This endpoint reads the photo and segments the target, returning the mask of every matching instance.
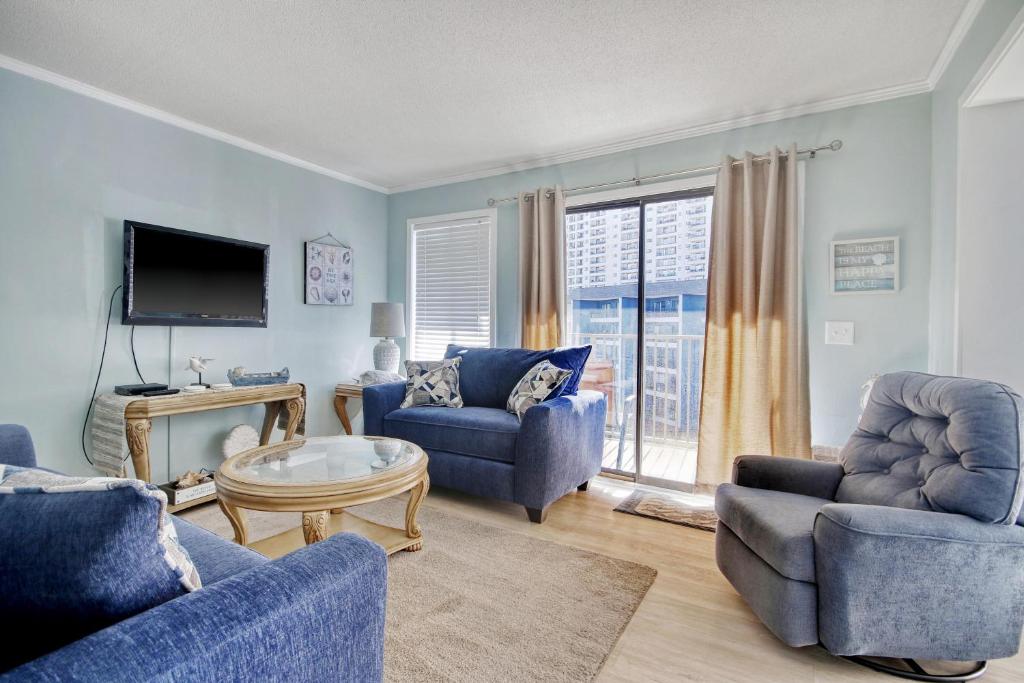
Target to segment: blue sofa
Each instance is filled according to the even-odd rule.
[[[719,486],[715,503],[720,520],[716,536],[717,565],[757,615],[777,637],[793,647],[821,643],[828,651],[890,674],[921,680],[965,680],[984,671],[984,660],[1013,656],[1018,651],[1024,620],[1024,553],[1022,401],[1011,389],[991,382],[904,372],[885,375],[876,381],[859,425],[842,452],[842,464],[748,455],[735,460],[733,482]],[[931,679],[914,659],[978,662],[960,675]],[[878,658],[902,660],[902,665]]]
[[[404,382],[367,386],[363,393],[364,432],[369,435],[387,436],[410,441],[422,447],[429,455],[428,469],[432,484],[484,497],[514,502],[526,507],[530,521],[543,523],[550,504],[576,488],[585,489],[590,479],[600,472],[606,407],[603,394],[587,390],[546,400],[528,410],[521,421],[506,410],[506,399],[524,374],[540,360],[549,359],[558,366],[561,352],[518,349],[448,347],[447,357],[461,356],[459,388],[465,405],[461,408],[431,407],[400,408],[406,389]],[[579,384],[578,374],[567,383]],[[578,373],[587,357],[583,354]]]
[[[353,534],[340,534],[273,561],[175,517],[179,541],[188,550],[205,587],[166,602],[0,674],[0,681],[328,681],[380,681],[383,677],[383,647],[387,567],[382,548]],[[34,468],[36,460],[31,438],[22,426],[0,424],[0,463]],[[8,617],[8,628],[18,628]]]

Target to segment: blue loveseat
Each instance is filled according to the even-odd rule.
[[[363,394],[364,433],[403,439],[420,445],[429,455],[429,475],[433,484],[485,497],[514,502],[525,506],[531,522],[543,523],[550,504],[576,488],[585,489],[590,479],[600,472],[606,408],[605,396],[596,391],[576,391],[590,349],[533,351],[524,349],[469,348],[449,345],[446,358],[461,357],[459,382],[464,408],[433,407],[400,408],[406,390],[403,381],[366,387]],[[526,372],[544,358],[575,373],[565,385],[569,394],[551,398],[527,410],[520,424],[518,417],[506,411],[507,397]]]
[[[352,681],[380,681],[383,677],[383,645],[387,566],[382,548],[353,534],[340,534],[273,561],[175,517],[179,541],[188,550],[204,586],[107,627],[0,674],[0,681]],[[34,468],[37,459],[28,432],[18,425],[0,425],[0,464]],[[3,647],[11,647],[19,639],[9,631]],[[12,615],[3,615],[9,629],[19,628]]]

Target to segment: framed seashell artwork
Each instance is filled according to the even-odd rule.
[[[329,234],[304,243],[305,274],[304,293],[304,303],[312,305],[325,305],[340,306],[353,305],[354,301],[353,285],[354,275],[352,249]]]

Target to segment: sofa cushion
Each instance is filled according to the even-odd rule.
[[[217,535],[176,516],[173,521],[177,531],[179,542],[188,552],[206,587],[235,574],[269,562],[269,558]]]
[[[715,536],[715,555],[719,569],[763,623],[781,640],[796,648],[818,643],[818,594],[817,584],[791,580],[781,575],[755,553],[725,525],[719,522]]]
[[[558,367],[571,370],[573,374],[556,395],[575,395],[591,346],[582,347],[538,350],[515,348],[476,348],[449,344],[444,358],[463,358],[460,370],[460,388],[465,405],[504,409],[510,393],[528,370],[543,360],[549,360]]]
[[[442,408],[427,407],[399,409],[388,414],[384,419],[384,435],[409,441],[429,450],[436,450],[512,463],[515,459],[516,444],[520,426],[518,418],[501,408],[469,407],[453,410]]]
[[[841,453],[845,474],[836,493],[836,502],[887,506],[963,514],[989,523],[1014,524],[1020,514],[1022,499],[1022,398],[1007,387],[992,382],[906,372],[883,375],[874,384],[859,425]]]
[[[508,501],[515,501],[515,467],[513,463],[431,449],[429,453],[428,469],[431,485],[453,489],[476,496]]]
[[[24,662],[200,587],[199,577],[185,550],[177,543],[176,530],[166,513],[167,498],[161,490],[137,480],[125,479],[68,477],[35,469],[0,466],[0,611],[11,626],[4,648],[0,648],[0,671]]]
[[[799,581],[815,582],[813,531],[814,521],[821,507],[833,501],[809,496],[746,487],[728,483],[718,486],[715,498],[715,509],[721,521],[756,554],[782,576]]]

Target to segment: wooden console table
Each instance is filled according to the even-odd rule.
[[[338,383],[335,389],[334,407],[346,434],[351,436],[353,432],[350,419],[347,413],[347,404],[348,398],[362,398],[364,385],[352,383]]]
[[[304,388],[302,384],[290,383],[205,391],[193,394],[183,393],[160,397],[140,397],[125,405],[126,435],[136,478],[149,482],[151,477],[150,458],[150,435],[153,418],[159,417],[252,405],[265,404],[265,412],[260,441],[261,446],[268,444],[275,424],[283,408],[287,411],[288,419],[284,440],[291,440],[294,436],[305,410]]]

